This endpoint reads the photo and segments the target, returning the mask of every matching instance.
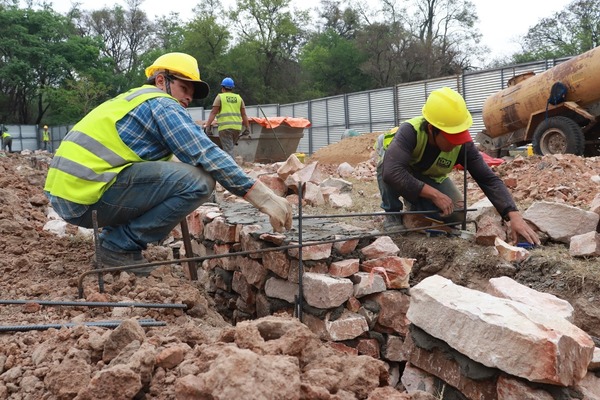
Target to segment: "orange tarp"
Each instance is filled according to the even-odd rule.
[[[480,151],[481,154],[484,160],[488,166],[496,166],[501,164],[505,162],[504,160],[500,158],[496,158],[492,157],[485,153]],[[454,168],[458,170],[463,170],[463,169],[462,165],[461,165],[456,164]]]
[[[307,119],[303,118],[283,117],[270,117],[266,118],[248,117],[249,121],[256,123],[266,128],[275,128],[281,125],[287,125],[291,127],[298,128],[306,128],[311,126],[311,122]]]

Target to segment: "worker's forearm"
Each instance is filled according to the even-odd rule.
[[[419,195],[419,196],[430,200],[435,203],[435,200],[441,197],[444,194],[439,191],[431,186],[427,184],[424,184],[424,185]]]

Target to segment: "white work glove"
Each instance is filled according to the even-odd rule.
[[[291,206],[287,200],[281,197],[276,194],[259,180],[257,181],[244,197],[244,199],[251,203],[256,208],[269,216],[271,224],[275,232],[283,232],[292,228],[292,210]]]

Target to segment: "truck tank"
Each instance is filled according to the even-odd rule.
[[[566,121],[567,125],[575,125],[588,128],[595,123],[595,117],[600,114],[600,47],[596,47],[537,75],[531,72],[517,76],[511,79],[508,87],[488,97],[483,105],[482,116],[485,127],[483,133],[491,143],[494,138],[509,135],[503,140],[499,140],[505,148],[507,144],[523,144],[534,138],[534,145],[544,137],[544,132],[536,134],[536,129],[548,116],[569,118],[572,122]],[[549,105],[549,114],[545,112],[553,85],[558,82],[566,86],[567,94],[562,105]],[[583,152],[584,140],[582,132],[581,144],[577,144],[578,150],[566,152]],[[538,154],[544,154],[538,142]],[[554,136],[548,136],[548,146],[552,146],[550,140]]]

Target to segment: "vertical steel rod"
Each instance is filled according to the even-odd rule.
[[[92,210],[92,219],[94,235],[95,253],[95,259],[93,265],[93,269],[102,269],[102,263],[100,255],[100,246],[98,230],[97,210]],[[104,286],[103,273],[98,273],[98,284],[100,293],[104,293]]]
[[[464,157],[463,172],[464,170],[463,179],[463,202],[464,200],[463,209],[465,210],[463,214],[463,220],[461,228],[462,230],[466,230],[467,220],[467,211],[466,213],[467,207],[467,152],[466,147],[463,147],[464,153]]]
[[[193,258],[193,251],[190,237],[189,230],[186,218],[185,218],[180,222],[182,232],[182,236],[186,255],[186,258]],[[195,261],[188,261],[186,264],[188,273],[190,280],[197,281],[198,279],[197,265]]]
[[[299,182],[298,189],[298,242],[299,246],[298,251],[299,262],[298,269],[298,279],[299,283],[297,301],[297,315],[300,322],[303,322],[303,316],[302,312],[303,306],[303,247],[303,239],[302,232],[303,234],[302,219],[303,207],[302,207],[304,187],[305,189],[304,182]]]

